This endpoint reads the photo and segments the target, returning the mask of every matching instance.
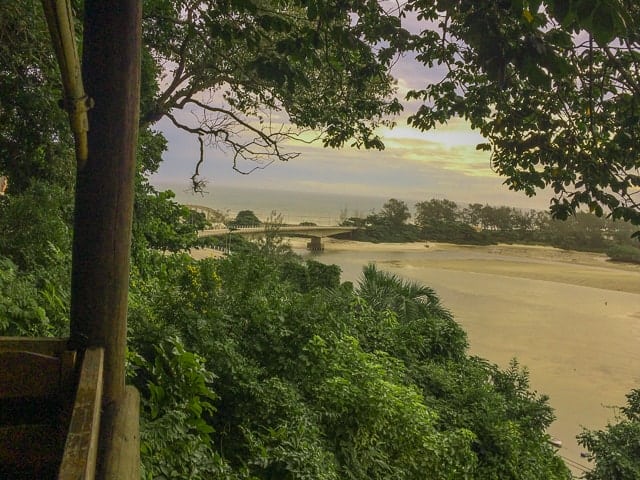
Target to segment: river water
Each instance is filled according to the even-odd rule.
[[[591,429],[604,427],[608,421],[614,421],[617,413],[613,406],[625,405],[625,395],[632,387],[640,387],[640,268],[611,264],[599,256],[541,248],[454,247],[436,248],[389,246],[381,249],[351,242],[344,248],[340,242],[328,240],[324,252],[314,258],[341,266],[343,280],[358,281],[363,265],[373,261],[380,268],[432,287],[468,334],[471,353],[485,358],[503,367],[514,357],[529,370],[532,389],[549,396],[557,418],[548,433],[564,442],[560,452],[576,474],[581,472],[576,463],[588,466],[574,437],[585,427]]]

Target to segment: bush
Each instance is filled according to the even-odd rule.
[[[616,246],[609,248],[606,253],[612,262],[613,261],[635,263],[640,263],[640,248],[629,245],[616,245]]]
[[[579,443],[589,450],[589,460],[595,461],[595,466],[593,470],[586,473],[584,478],[588,480],[637,480],[640,476],[640,389],[634,389],[627,396],[627,405],[621,408],[622,414],[617,423],[607,425],[606,429],[594,431],[585,431],[578,437]]]
[[[68,308],[69,292],[57,278],[53,278],[55,272],[50,272],[39,270],[34,273],[24,273],[9,259],[0,257],[0,336],[62,336],[68,333]]]

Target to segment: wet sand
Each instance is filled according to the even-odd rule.
[[[640,266],[606,261],[606,255],[578,252],[570,252],[548,247],[500,245],[496,246],[463,246],[440,244],[375,244],[324,239],[325,251],[314,258],[327,263],[336,263],[342,267],[344,280],[357,281],[363,264],[374,262],[381,268],[432,287],[468,333],[471,354],[479,355],[503,367],[514,357],[529,369],[532,388],[549,396],[557,418],[548,433],[564,442],[560,454],[574,462],[586,465],[575,437],[584,428],[603,428],[608,421],[615,421],[616,410],[610,407],[623,405],[627,391],[640,385]],[[305,239],[291,239],[291,245],[298,251],[303,252]]]

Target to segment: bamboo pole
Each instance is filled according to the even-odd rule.
[[[87,112],[91,105],[91,100],[85,94],[76,44],[73,17],[71,9],[70,0],[42,0],[42,3],[60,70],[64,89],[64,108],[68,111],[72,130],[74,135],[78,168],[83,168],[88,155],[87,133],[89,128]]]

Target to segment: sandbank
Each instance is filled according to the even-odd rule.
[[[502,244],[483,246],[429,242],[397,243],[374,243],[324,238],[325,251],[342,252],[424,252],[424,257],[412,260],[412,267],[425,267],[513,277],[535,279],[623,292],[640,294],[640,265],[618,262],[611,262],[605,254],[564,250],[547,246]],[[296,249],[305,249],[307,239],[299,238],[289,238],[291,246]],[[393,261],[380,263],[395,266]],[[447,252],[454,254],[450,256],[442,254]]]

